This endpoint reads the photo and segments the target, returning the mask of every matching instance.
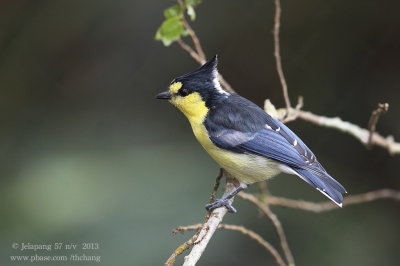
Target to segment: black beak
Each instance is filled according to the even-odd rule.
[[[156,95],[155,98],[158,99],[169,99],[167,100],[171,99],[171,95],[169,91],[164,91],[166,92],[162,92]]]

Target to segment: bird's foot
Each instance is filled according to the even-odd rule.
[[[208,212],[211,212],[216,209],[223,206],[227,208],[228,212],[232,213],[236,213],[237,211],[232,205],[230,202],[230,198],[220,198],[222,199],[217,199],[213,202],[209,204],[208,203],[205,207]]]

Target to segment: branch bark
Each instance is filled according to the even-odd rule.
[[[359,126],[343,120],[341,118],[337,117],[332,118],[323,116],[316,115],[310,112],[300,110],[298,113],[298,118],[312,123],[324,127],[333,128],[351,135],[357,139],[365,145],[368,145],[370,137],[370,131]],[[400,143],[395,142],[393,136],[384,137],[376,132],[372,132],[371,143],[372,145],[379,146],[387,150],[392,155],[400,153]]]
[[[291,109],[290,97],[289,99],[288,89],[287,85],[282,66],[282,62],[280,52],[280,39],[279,35],[280,33],[280,29],[281,11],[282,13],[280,0],[276,0],[274,1],[275,5],[275,9],[274,24],[273,30],[274,48],[274,55],[276,63],[276,67],[282,88],[285,103],[287,112],[286,114],[288,117]]]
[[[265,200],[269,203],[267,204],[286,207],[308,211],[318,213],[338,209],[336,205],[330,201],[327,201],[319,203],[311,202],[300,200],[296,200],[273,196],[271,195]],[[350,205],[364,203],[380,199],[389,199],[400,200],[400,191],[389,189],[382,189],[374,191],[355,195],[348,196],[344,198],[344,206],[346,207]]]
[[[252,203],[257,206],[262,213],[267,217],[269,218],[275,228],[279,238],[282,249],[285,255],[287,261],[289,265],[295,265],[294,259],[291,251],[289,247],[283,227],[280,221],[276,215],[269,207],[268,204],[262,202],[253,195],[248,193],[242,192],[241,191],[238,195],[239,197]]]
[[[291,115],[288,121],[299,119],[324,127],[332,128],[343,132],[349,134],[354,137],[367,147],[369,143],[372,145],[378,146],[387,150],[391,155],[400,154],[400,143],[395,141],[393,136],[389,136],[385,137],[376,132],[372,132],[368,129],[361,128],[361,127],[350,122],[342,120],[340,117],[329,117],[318,115],[308,111],[301,110],[297,107],[295,108],[291,108]],[[285,120],[286,109],[282,108],[277,110],[274,105],[267,98],[264,105],[264,110],[272,116],[280,120]],[[298,106],[302,106],[301,101]]]
[[[182,244],[177,248],[175,250],[167,260],[164,264],[164,266],[173,266],[177,257],[183,253],[186,250],[193,246],[195,240],[197,236],[197,232],[194,236]]]
[[[206,221],[202,226],[194,242],[194,245],[189,255],[185,256],[184,260],[184,266],[191,266],[195,265],[200,258],[216,230],[218,226],[222,221],[223,218],[227,212],[227,210],[224,206],[216,209],[211,213]],[[235,183],[227,182],[225,186],[223,197],[234,191],[236,188]],[[232,204],[233,199],[232,197],[231,202]]]
[[[389,105],[388,103],[384,103],[384,104],[379,103],[377,109],[372,112],[368,125],[369,133],[369,137],[367,146],[369,149],[372,145],[372,141],[373,135],[376,130],[376,126],[378,122],[380,116],[385,113],[389,110]]]
[[[226,224],[220,224],[217,229],[223,229],[235,231],[239,232],[245,235],[259,243],[262,246],[273,256],[277,264],[281,266],[286,266],[286,264],[283,260],[279,253],[270,243],[263,239],[260,235],[253,231],[242,226]],[[200,224],[193,224],[195,225],[183,226],[177,227],[174,231],[175,233],[180,232],[182,232],[190,230],[197,230],[201,228],[203,226]]]
[[[200,230],[198,230],[191,238],[176,248],[165,263],[164,265],[166,266],[170,266],[174,265],[176,258],[180,255],[186,250],[193,246],[198,238],[198,236],[200,232]],[[214,201],[219,187],[221,178],[224,176],[224,171],[221,167],[220,169],[210,196],[209,201],[210,203]],[[204,219],[205,223],[210,217],[210,214],[207,213]],[[176,229],[172,231],[174,234],[180,231]]]

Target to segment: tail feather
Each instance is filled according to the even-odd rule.
[[[343,198],[342,194],[347,192],[342,185],[326,173],[324,176],[320,176],[307,170],[298,168],[292,168],[293,171],[301,178],[309,184],[318,190],[327,197],[334,202],[339,206],[342,207]]]

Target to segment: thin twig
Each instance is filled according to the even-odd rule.
[[[359,126],[343,120],[341,118],[337,117],[332,118],[323,116],[316,115],[310,112],[302,111],[298,111],[298,117],[303,120],[322,126],[336,129],[351,135],[357,139],[365,145],[368,145],[370,132],[366,129],[359,127]],[[375,131],[372,135],[371,144],[387,149],[390,154],[400,154],[400,143],[395,143],[393,136],[383,137]]]
[[[199,58],[199,61],[198,61],[201,65],[205,63],[206,61],[206,57],[203,49],[200,43],[200,41],[195,32],[191,27],[186,18],[184,14],[182,16],[182,22],[184,27],[191,38],[197,54]],[[177,0],[178,4],[180,5],[182,9],[186,9],[186,7],[185,3],[181,0]]]
[[[220,181],[224,174],[224,170],[221,168],[220,167],[219,172],[216,178],[214,186],[209,199],[209,203],[211,203],[215,201],[217,192],[220,185]]]
[[[202,224],[198,223],[198,224],[189,225],[185,226],[180,226],[176,227],[173,231],[174,234],[181,233],[183,233],[187,231],[191,231],[199,229],[202,227]]]
[[[263,239],[260,235],[253,231],[242,226],[225,224],[222,224],[218,227],[224,229],[236,231],[240,232],[245,235],[256,241],[261,245],[268,251],[270,252],[275,259],[276,263],[281,266],[285,266],[286,264],[283,260],[279,253],[270,243]]]
[[[170,266],[174,265],[176,258],[180,255],[186,250],[193,246],[194,242],[197,237],[197,234],[195,234],[188,240],[179,246],[174,251],[164,264],[166,266]]]
[[[384,104],[379,103],[377,109],[372,112],[368,125],[369,133],[369,135],[367,147],[370,148],[372,147],[372,137],[374,133],[376,130],[376,126],[378,122],[380,116],[385,113],[389,110],[389,105],[388,103],[384,103]]]
[[[270,195],[270,193],[268,189],[268,186],[267,182],[259,182],[258,185],[261,193],[266,197]]]
[[[225,90],[231,93],[234,93],[235,91],[229,83],[225,80],[221,74],[219,74],[219,79],[220,83]]]
[[[384,113],[388,110],[389,105],[387,104],[379,104],[378,109],[373,112],[369,122],[369,133],[366,138],[365,130],[359,127],[343,121],[339,118],[333,118],[328,122],[334,121],[337,129],[350,133],[357,138],[368,147],[374,145],[381,146],[387,149],[391,154],[400,153],[400,143],[395,143],[392,136],[385,138],[374,132],[380,115]],[[280,0],[275,0],[275,10],[273,34],[274,40],[274,54],[276,61],[276,67],[282,87],[284,99],[285,99],[286,111],[284,116],[281,120],[288,122],[294,120],[299,117],[305,120],[310,121],[323,120],[323,117],[317,117],[308,112],[300,111],[300,108],[296,108],[295,114],[290,115],[292,110],[287,85],[282,66],[280,51],[280,41],[279,37],[280,29],[281,12],[282,12]],[[326,125],[322,125],[325,126],[330,126]]]
[[[286,117],[283,116],[282,118],[282,122],[284,123],[288,123],[289,122],[297,119],[299,115],[299,111],[301,110],[304,104],[303,98],[304,97],[300,96],[298,97],[298,101],[295,108],[295,112],[289,112],[289,115],[286,115]],[[287,111],[286,112],[287,114]]]
[[[253,195],[248,193],[242,192],[241,192],[237,195],[243,199],[247,200],[255,205],[260,209],[262,213],[270,219],[276,230],[279,238],[282,249],[285,255],[287,261],[289,265],[295,265],[294,259],[286,238],[286,234],[284,232],[283,227],[280,221],[276,215],[271,210],[268,205],[268,204],[262,202]]]
[[[280,32],[280,28],[281,12],[282,12],[281,7],[280,0],[275,0],[275,8],[274,25],[273,29],[274,49],[274,53],[276,64],[276,66],[280,81],[282,88],[284,98],[287,111],[286,115],[289,115],[291,107],[290,98],[289,98],[287,85],[282,66],[282,64],[280,52],[280,40],[279,36]]]
[[[286,207],[308,211],[317,213],[322,212],[339,209],[335,204],[330,201],[320,202],[322,203],[317,203],[300,200],[296,200],[279,197],[274,196],[270,196],[266,199],[268,204]],[[389,189],[381,189],[379,190],[373,191],[356,195],[348,196],[344,198],[344,206],[346,207],[353,204],[359,204],[368,202],[380,199],[389,199],[400,200],[400,191]]]
[[[338,117],[327,117],[315,114],[308,111],[297,109],[291,108],[290,114],[294,116],[305,121],[310,122],[319,126],[331,128],[347,133],[359,140],[362,144],[367,145],[369,144],[370,131],[359,126],[343,120]],[[400,154],[400,143],[395,141],[393,136],[389,136],[385,137],[376,132],[372,133],[372,139],[371,141],[372,145],[380,146],[388,151],[392,155],[396,154]],[[264,110],[276,119],[283,120],[285,116],[286,112],[286,108],[276,109],[274,105],[267,99],[265,101]]]
[[[200,64],[201,64],[202,60],[200,56],[198,55],[194,49],[187,44],[181,39],[178,39],[177,42],[181,47],[184,50],[189,53],[189,54],[194,60]]]
[[[191,38],[194,45],[195,49],[201,60],[201,62],[199,63],[204,64],[206,61],[206,57],[200,42],[199,38],[198,38],[196,33],[193,30],[190,25],[187,21],[185,17],[183,17],[183,24],[186,30]]]
[[[198,235],[200,234],[200,230],[198,230],[191,238],[179,246],[178,246],[165,263],[164,265],[168,266],[172,266],[174,263],[176,259],[176,257],[183,253],[186,250],[193,246],[198,240]],[[224,176],[224,172],[222,168],[220,168],[219,172],[217,177],[212,191],[210,197],[210,202],[211,202],[215,199],[220,183],[220,179]],[[203,224],[205,224],[208,220],[210,216],[210,215],[207,211],[207,214],[205,215]],[[176,229],[172,231],[174,234],[177,233]]]
[[[218,226],[222,221],[223,218],[227,212],[227,210],[225,207],[221,207],[214,210],[209,216],[206,222],[202,226],[198,235],[194,243],[195,243],[189,255],[185,256],[185,261],[183,265],[186,266],[190,266],[195,265],[200,258],[216,230]],[[230,182],[227,182],[225,188],[224,192],[223,197],[227,195],[236,190],[236,185]],[[227,175],[227,174],[224,170],[224,174]],[[232,197],[231,202],[234,201]]]
[[[226,224],[221,224],[217,227],[220,229],[223,229],[235,231],[239,232],[245,235],[259,243],[262,246],[269,252],[271,253],[275,260],[277,264],[281,266],[285,266],[286,264],[283,260],[278,251],[268,242],[255,232],[243,226],[234,225]],[[178,232],[184,232],[190,230],[196,230],[200,228],[201,228],[202,224],[193,224],[195,225],[183,226],[178,227],[173,231]]]
[[[197,62],[201,65],[203,65],[206,61],[206,56],[203,49],[200,41],[195,31],[193,30],[188,22],[184,16],[183,17],[182,19],[183,25],[191,38],[192,42],[194,46],[194,49],[189,45],[182,40],[183,39],[178,39],[177,42],[183,50],[184,50],[189,53],[190,56]],[[219,74],[219,80],[221,84],[222,87],[227,91],[233,93],[235,92],[231,85],[225,80],[221,74]],[[178,0],[178,2],[183,8],[185,7],[182,1]]]

